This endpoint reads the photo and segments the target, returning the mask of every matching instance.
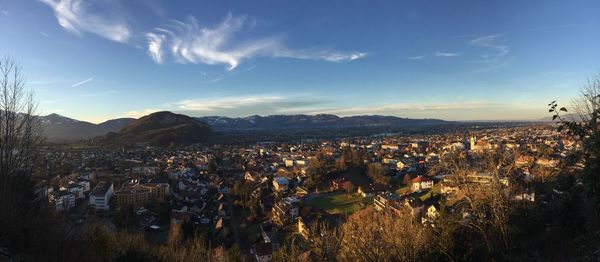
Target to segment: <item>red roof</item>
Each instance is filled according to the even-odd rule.
[[[413,183],[418,183],[431,181],[432,180],[426,177],[420,176],[419,176],[413,179],[412,180]]]

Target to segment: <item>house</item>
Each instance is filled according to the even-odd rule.
[[[94,189],[90,194],[89,200],[89,204],[94,206],[98,210],[108,210],[109,208],[110,201],[112,197],[113,193],[113,184],[108,182],[99,182]]]
[[[404,206],[408,208],[409,208],[410,212],[413,217],[419,215],[423,211],[424,207],[423,201],[420,198],[416,197],[408,197],[405,199]]]
[[[301,217],[298,217],[297,222],[298,229],[298,233],[305,239],[308,240],[310,235],[309,226],[307,221]]]
[[[272,257],[272,252],[273,248],[271,243],[258,243],[254,245],[253,251],[254,255],[257,262],[267,262],[271,261]]]
[[[359,186],[357,192],[359,194],[363,197],[371,196],[378,192],[381,192],[386,190],[386,186],[381,184],[370,184],[372,185],[364,186]]]
[[[386,211],[393,207],[398,206],[399,201],[402,200],[400,196],[394,193],[390,192],[385,192],[387,193],[381,193],[376,195],[373,201],[374,201],[374,205],[376,210],[382,211]]]
[[[434,228],[434,223],[436,219],[440,216],[439,211],[440,208],[438,202],[433,202],[435,203],[430,203],[426,205],[425,206],[425,213],[421,219],[422,224],[426,224],[430,225]]]
[[[531,164],[534,160],[532,156],[524,155],[519,155],[515,160],[515,165],[520,167],[525,166],[527,166]]]
[[[432,180],[429,178],[421,176],[417,176],[411,180],[412,184],[411,189],[412,187],[412,191],[417,191],[430,188],[433,187],[433,180]]]
[[[309,193],[307,188],[306,188],[302,186],[298,186],[297,188],[296,186],[296,194],[299,198],[300,197],[307,195]]]
[[[287,178],[285,177],[276,177],[273,181],[273,185],[275,190],[279,192],[288,190],[289,182]]]
[[[256,178],[251,172],[247,171],[244,174],[244,180],[247,181],[253,182],[256,181]]]
[[[273,222],[278,225],[283,226],[288,224],[292,222],[298,215],[298,208],[293,204],[287,201],[280,201],[273,206],[272,215]]]
[[[558,160],[544,157],[540,158],[535,162],[537,165],[549,167],[555,167],[557,166],[559,162]]]

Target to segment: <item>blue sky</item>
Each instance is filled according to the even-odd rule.
[[[481,120],[536,119],[547,115],[546,104],[553,100],[568,102],[588,79],[598,74],[600,67],[600,1],[245,1],[89,0],[1,0],[0,8],[0,55],[9,54],[20,62],[28,80],[28,87],[35,91],[42,114],[55,113],[93,122],[126,116],[138,117],[157,110],[168,110],[196,116],[207,115],[237,116],[304,113],[308,114],[327,113],[342,115],[382,114],[418,118],[439,118],[451,120]]]

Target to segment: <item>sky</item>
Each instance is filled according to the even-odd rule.
[[[585,82],[600,73],[600,1],[446,1],[355,1],[351,0],[329,1],[277,1],[113,0],[0,0],[0,55],[9,55],[20,63],[29,88],[35,92],[41,114],[54,113],[96,123],[119,117],[138,117],[157,111],[166,110],[195,116],[216,115],[236,117],[240,116],[285,114],[388,115],[415,118],[437,118],[449,120],[531,120],[548,116],[547,104],[554,100],[568,104]]]

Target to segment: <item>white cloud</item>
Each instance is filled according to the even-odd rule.
[[[281,37],[275,36],[247,39],[239,37],[241,32],[253,26],[253,20],[246,16],[234,16],[230,14],[220,24],[214,27],[201,26],[195,18],[191,17],[187,22],[173,21],[170,25],[156,29],[146,34],[148,45],[148,52],[155,62],[162,63],[167,55],[177,62],[187,64],[187,63],[196,64],[200,63],[212,65],[221,64],[228,65],[229,70],[236,68],[242,61],[259,56],[319,60],[334,62],[346,62],[363,58],[368,54],[361,52],[346,52],[327,50],[292,50],[285,47]]]
[[[52,8],[58,21],[59,25],[69,32],[79,35],[83,32],[89,32],[117,42],[127,42],[131,34],[129,27],[124,19],[111,13],[113,15],[101,15],[90,11],[92,4],[101,4],[98,1],[94,2],[79,0],[39,0],[43,3],[46,4]],[[101,10],[107,10],[104,8],[98,8]],[[101,3],[106,4],[106,2]]]
[[[426,55],[421,55],[417,56],[414,56],[408,57],[408,59],[413,60],[420,60],[426,57]]]
[[[498,57],[507,55],[510,51],[507,45],[504,44],[505,40],[502,35],[497,34],[495,35],[491,35],[479,37],[470,41],[469,43],[475,46],[491,49],[495,51],[494,53],[485,54],[482,56],[486,59],[492,57]]]
[[[76,83],[71,86],[73,87],[77,87],[83,85],[92,81],[93,81],[93,78],[89,78],[87,79],[86,79],[82,81]]]
[[[207,112],[228,109],[233,109],[243,107],[247,107],[270,104],[280,102],[284,102],[286,98],[279,96],[252,96],[248,97],[228,97],[215,99],[199,100],[186,100],[171,104],[178,110],[189,111]]]
[[[457,53],[445,52],[439,52],[439,51],[434,54],[435,57],[453,57],[461,55]]]
[[[165,40],[165,36],[163,35],[159,35],[152,33],[147,33],[146,35],[148,42],[148,52],[149,54],[156,63],[162,63],[163,61],[162,45],[164,40]]]
[[[164,111],[160,109],[143,109],[145,110],[134,111],[130,111],[126,113],[126,116],[135,118],[139,118],[146,115],[157,112],[162,111]]]

